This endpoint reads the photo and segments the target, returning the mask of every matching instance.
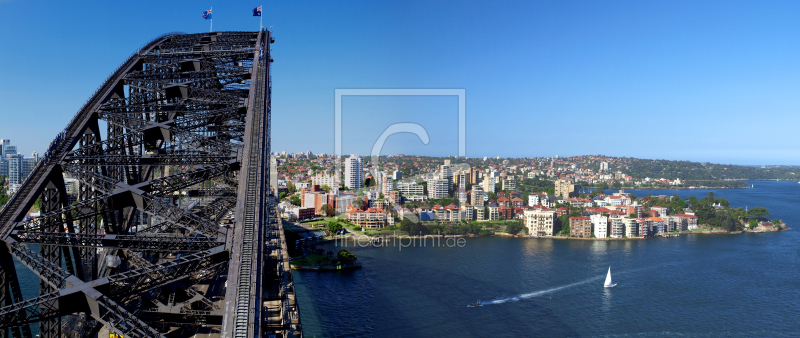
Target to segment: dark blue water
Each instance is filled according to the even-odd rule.
[[[800,230],[775,233],[726,235],[684,235],[678,238],[631,241],[586,241],[545,239],[469,238],[463,247],[434,246],[429,241],[425,247],[350,248],[364,265],[362,270],[338,273],[293,272],[305,333],[309,337],[437,336],[441,337],[548,336],[684,336],[695,337],[742,336],[753,337],[798,336],[800,308]],[[714,189],[716,197],[725,197],[734,206],[763,206],[792,227],[800,229],[800,185],[795,182],[756,182],[753,189]],[[708,190],[632,191],[639,196],[677,193],[682,197],[707,195]],[[602,284],[609,265],[618,288],[604,289]],[[486,305],[475,308],[466,307],[480,298]]]

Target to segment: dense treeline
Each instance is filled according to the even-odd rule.
[[[682,161],[656,160],[628,158],[627,168],[610,168],[614,170],[619,170],[635,178],[642,178],[646,177],[672,179],[680,178],[684,180],[698,180],[705,181],[729,179],[740,180],[772,180],[776,179],[787,180],[795,180],[800,179],[800,166],[746,166],[717,164]]]

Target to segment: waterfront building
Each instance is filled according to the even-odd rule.
[[[628,238],[634,237],[638,237],[639,235],[639,227],[638,222],[636,219],[632,218],[623,218],[623,222],[625,225],[625,236],[630,237]]]
[[[683,227],[682,230],[693,230],[698,229],[697,216],[690,214],[679,214],[674,216],[679,217],[684,220],[685,229]]]
[[[387,225],[387,213],[381,209],[375,208],[369,208],[366,210],[362,210],[351,206],[346,213],[346,217],[349,222],[366,229],[373,229],[382,228]]]
[[[536,236],[551,236],[557,231],[554,228],[554,222],[557,216],[555,211],[549,210],[524,210],[524,216],[525,226],[527,227],[529,235]]]
[[[474,208],[475,218],[476,220],[481,221],[485,220],[485,212],[486,212],[484,207]]]
[[[585,238],[591,237],[592,232],[593,228],[591,220],[589,217],[578,216],[570,217],[570,232],[571,236]]]
[[[495,204],[489,204],[488,209],[488,220],[491,221],[495,221],[499,220],[499,207]]]
[[[466,203],[468,204],[463,204],[461,205],[461,209],[464,215],[463,219],[469,220],[473,220],[474,218],[474,207],[470,204]]]
[[[608,238],[609,233],[608,230],[608,218],[599,214],[590,215],[595,237],[598,238]]]
[[[363,164],[363,160],[355,154],[352,154],[349,158],[345,159],[345,174],[344,178],[345,180],[344,185],[350,190],[359,190],[363,188],[364,181]]]
[[[664,220],[658,217],[648,217],[647,219],[651,222],[650,227],[651,225],[651,232],[654,234],[660,234],[665,232],[664,221]]]
[[[625,226],[623,222],[623,218],[617,217],[613,217],[609,219],[611,231],[610,237],[613,238],[621,238],[625,236]]]

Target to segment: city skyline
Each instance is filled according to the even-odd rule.
[[[660,3],[509,3],[488,7],[480,3],[422,3],[391,4],[359,2],[335,3],[316,2],[307,4],[273,4],[264,6],[264,25],[274,29],[273,149],[334,153],[334,90],[338,88],[460,88],[466,91],[466,157],[563,157],[589,154],[748,165],[767,164],[797,165],[800,155],[792,128],[800,122],[800,102],[794,93],[800,88],[800,61],[793,57],[800,47],[793,37],[800,27],[792,15],[800,5],[794,2]],[[98,2],[74,4],[58,11],[43,11],[31,1],[0,2],[7,19],[0,23],[3,39],[27,53],[0,53],[0,61],[16,66],[3,68],[0,86],[0,113],[5,119],[0,134],[17,142],[20,153],[41,152],[97,87],[129,54],[154,37],[171,31],[204,32],[210,27],[201,15],[208,4],[145,2],[139,5],[155,25],[139,25],[140,15],[107,15],[129,12],[130,5]],[[352,97],[343,102],[343,154],[368,154],[373,143],[390,123],[413,122],[422,125],[432,137],[430,143],[424,146],[414,134],[390,136],[381,154],[457,155],[457,129],[452,122],[458,109],[454,98],[440,97],[424,98]],[[215,30],[257,30],[259,21],[250,14],[255,4],[219,4],[214,4]],[[41,79],[61,85],[43,95]],[[60,24],[68,16],[72,25]]]

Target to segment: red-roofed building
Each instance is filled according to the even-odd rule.
[[[524,202],[521,198],[517,197],[515,197],[511,199],[512,206],[515,208],[519,208],[523,206]]]
[[[387,224],[387,213],[381,209],[375,208],[368,208],[366,211],[350,206],[347,209],[347,220],[355,225],[370,229],[381,228],[385,227]]]
[[[510,200],[504,197],[500,197],[497,199],[497,203],[499,207],[509,207],[510,205]]]
[[[499,215],[505,219],[513,219],[513,209],[509,207],[505,206],[502,206],[498,208],[498,211]]]
[[[567,208],[563,207],[560,207],[556,209],[557,215],[558,217],[569,214],[569,210]]]

